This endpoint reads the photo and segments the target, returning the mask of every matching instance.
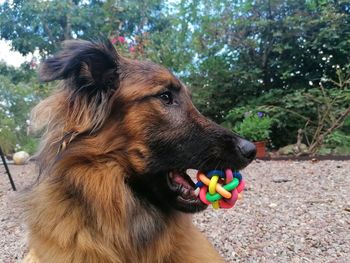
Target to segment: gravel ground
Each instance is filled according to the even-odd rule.
[[[243,199],[239,200],[234,209],[217,211],[210,208],[202,213],[195,215],[194,222],[216,247],[228,262],[349,262],[350,258],[350,161],[324,161],[316,162],[306,161],[302,162],[292,161],[256,161],[242,172],[247,184]],[[25,233],[23,225],[19,222],[20,210],[14,206],[16,196],[11,190],[8,179],[1,171],[0,182],[0,263],[19,262],[25,252]],[[18,166],[10,165],[10,169],[18,188],[22,189],[34,180],[35,174],[33,165]]]

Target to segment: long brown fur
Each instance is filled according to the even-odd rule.
[[[44,81],[59,80],[57,92],[39,104],[33,111],[33,127],[43,133],[41,148],[36,157],[40,171],[39,181],[27,195],[25,217],[28,228],[28,241],[30,252],[23,262],[48,263],[82,263],[171,262],[193,263],[198,262],[223,262],[218,254],[204,237],[192,224],[190,215],[171,209],[162,211],[142,197],[138,196],[127,182],[149,173],[154,162],[154,152],[147,142],[154,137],[161,138],[165,145],[171,140],[175,141],[189,132],[165,127],[181,121],[174,115],[174,121],[168,123],[165,114],[166,108],[159,100],[152,97],[168,86],[179,88],[184,99],[183,106],[189,123],[196,123],[197,130],[221,129],[199,114],[190,101],[189,90],[167,70],[150,62],[131,61],[118,55],[110,43],[78,41],[67,42],[63,51],[43,64],[39,74]],[[155,132],[151,127],[159,127],[159,132]],[[189,139],[193,140],[194,132]]]

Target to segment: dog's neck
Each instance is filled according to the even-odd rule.
[[[64,171],[57,168],[54,174],[45,176],[43,181],[33,189],[32,194],[28,195],[26,215],[29,231],[33,239],[30,243],[35,247],[36,242],[52,242],[56,244],[58,250],[71,248],[75,251],[83,251],[91,249],[91,253],[99,253],[99,249],[109,243],[109,248],[104,247],[103,249],[110,249],[132,253],[139,251],[151,251],[154,246],[159,246],[159,240],[171,243],[173,232],[168,230],[174,228],[174,233],[178,230],[172,225],[178,221],[189,221],[187,215],[175,213],[169,218],[154,206],[143,203],[138,198],[133,198],[129,188],[122,179],[122,170],[117,166],[110,163],[99,164],[84,170],[78,166],[70,166],[69,170]],[[158,256],[162,256],[160,251]]]

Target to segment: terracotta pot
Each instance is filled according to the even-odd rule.
[[[252,142],[255,144],[257,152],[256,154],[256,158],[265,158],[266,154],[266,142],[264,141],[260,141],[256,142]]]

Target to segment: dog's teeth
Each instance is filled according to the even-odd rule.
[[[186,197],[190,197],[191,195],[190,190],[186,188],[185,187],[183,192]]]
[[[198,186],[194,191],[194,192],[197,197],[200,191],[200,189]]]
[[[173,178],[173,172],[169,172],[169,177],[172,178]]]

